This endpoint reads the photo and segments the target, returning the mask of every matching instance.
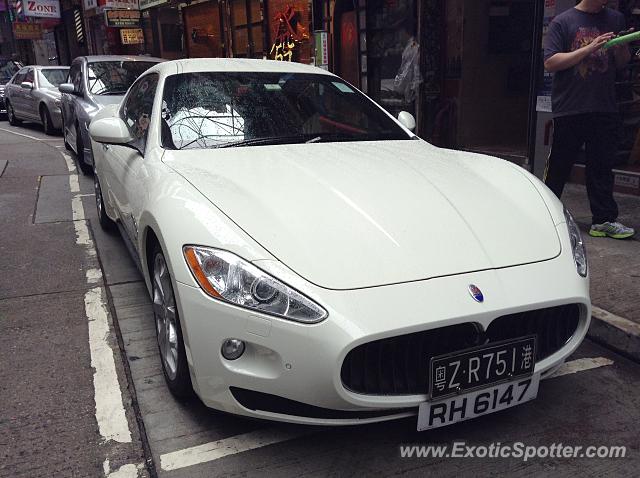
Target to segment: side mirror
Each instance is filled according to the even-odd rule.
[[[125,145],[134,140],[122,118],[116,117],[107,117],[94,120],[90,123],[89,130],[90,135],[93,140],[100,143],[121,145]]]
[[[33,88],[33,83],[31,82],[23,81],[25,82],[21,82],[21,86],[23,89],[32,90]]]
[[[58,88],[61,93],[73,94],[77,93],[75,91],[74,85],[70,83],[61,83]]]
[[[413,131],[414,130],[416,126],[416,122],[414,116],[410,113],[405,111],[401,111],[398,115],[398,121],[406,128],[411,131]]]

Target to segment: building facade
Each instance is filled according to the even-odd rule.
[[[368,94],[394,115],[406,110],[416,117],[418,135],[439,146],[488,153],[521,164],[541,177],[553,134],[550,107],[550,75],[543,74],[541,41],[552,17],[575,5],[576,0],[143,0],[60,0],[60,19],[50,18],[48,27],[21,26],[22,31],[42,27],[42,37],[55,38],[57,63],[68,64],[80,54],[148,54],[168,59],[207,57],[265,58],[310,63],[335,72]],[[620,155],[616,183],[624,191],[640,194],[640,114],[640,62],[637,56],[620,75],[619,94],[622,117]],[[628,25],[640,29],[640,4],[637,0],[611,0],[608,5],[624,13]],[[580,180],[581,166],[577,165],[575,179]],[[58,0],[35,0],[54,3]]]

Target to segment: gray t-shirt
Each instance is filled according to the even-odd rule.
[[[610,113],[618,111],[615,95],[615,79],[616,73],[615,60],[612,49],[606,50],[600,49],[582,60],[579,64],[562,71],[555,72],[552,87],[552,109],[554,116],[563,116],[584,113]],[[624,15],[608,7],[597,13],[588,13],[572,8],[553,18],[544,41],[544,61],[557,53],[574,51],[592,42],[596,37],[609,32],[617,33],[625,29]]]

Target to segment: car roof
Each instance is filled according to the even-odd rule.
[[[195,59],[184,59],[165,62],[152,67],[147,71],[168,75],[179,73],[204,72],[260,72],[303,73],[326,74],[324,75],[336,76],[326,70],[313,66],[295,62],[290,62],[270,60],[238,58],[197,58]]]
[[[34,68],[42,70],[49,69],[69,69],[69,66],[65,66],[61,65],[60,66],[52,65],[45,66],[41,65],[26,65],[22,68]]]
[[[167,61],[160,58],[148,56],[140,55],[91,55],[89,56],[85,56],[77,57],[74,61],[79,59],[83,59],[89,62],[106,61],[139,61],[158,62],[162,62]]]

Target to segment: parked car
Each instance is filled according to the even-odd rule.
[[[6,115],[5,94],[5,86],[11,79],[16,72],[20,69],[22,65],[18,62],[5,58],[0,58],[0,115]]]
[[[42,124],[46,134],[51,135],[62,127],[60,93],[57,88],[66,80],[69,68],[62,66],[27,66],[19,70],[5,87],[5,91],[8,121],[13,125],[19,125],[23,120],[34,121]]]
[[[93,161],[88,130],[89,123],[93,117],[102,107],[106,105],[119,103],[127,90],[139,75],[163,59],[144,56],[85,56],[74,59],[71,65],[67,82],[62,84],[59,88],[62,93],[62,104],[63,134],[66,147],[76,153],[80,167],[86,174],[92,170]]]
[[[355,424],[418,415],[418,429],[434,428],[534,400],[540,380],[550,375],[581,344],[590,322],[589,282],[585,249],[576,223],[548,187],[522,168],[494,157],[438,148],[410,133],[416,121],[405,111],[396,120],[373,101],[340,78],[324,70],[296,63],[237,59],[200,59],[169,62],[151,67],[132,85],[122,103],[104,108],[89,125],[95,162],[95,195],[100,224],[107,229],[117,224],[142,271],[152,300],[161,362],[168,388],[179,398],[195,392],[208,407],[248,416],[311,424]]]

